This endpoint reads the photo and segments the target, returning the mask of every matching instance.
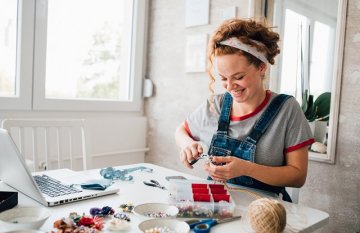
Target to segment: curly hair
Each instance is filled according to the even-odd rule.
[[[258,22],[251,19],[247,20],[241,19],[231,19],[225,21],[218,27],[213,35],[210,39],[208,46],[208,71],[210,78],[209,90],[213,93],[213,85],[215,82],[215,77],[213,73],[214,61],[215,56],[230,54],[239,54],[245,56],[250,64],[254,64],[258,68],[263,62],[254,56],[239,49],[224,45],[221,45],[220,42],[232,37],[238,38],[241,42],[257,48],[257,50],[265,54],[267,59],[270,64],[274,64],[274,57],[281,52],[278,45],[279,38],[279,34],[272,31],[270,27],[267,26],[265,22]],[[252,40],[262,43],[258,44],[252,41]]]

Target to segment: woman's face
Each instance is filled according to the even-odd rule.
[[[234,101],[241,103],[250,101],[254,98],[258,97],[258,95],[263,94],[264,89],[263,85],[263,81],[262,77],[264,76],[266,70],[266,66],[267,65],[263,64],[258,68],[252,64],[249,64],[245,56],[237,54],[231,54],[227,55],[216,56],[218,74],[219,74],[222,85],[232,96]]]

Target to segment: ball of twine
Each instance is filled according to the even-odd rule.
[[[266,198],[261,198],[254,201],[249,205],[248,210],[248,217],[251,227],[258,233],[279,233],[283,231],[286,225],[286,211],[283,205],[278,201],[272,199]]]

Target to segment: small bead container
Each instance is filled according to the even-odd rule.
[[[169,198],[171,203],[180,209],[177,217],[188,217],[211,218],[215,217],[218,218],[229,217],[233,216],[235,208],[235,204],[232,199],[230,194],[225,188],[224,184],[214,184],[213,181],[184,180],[183,180],[170,180],[169,193]]]

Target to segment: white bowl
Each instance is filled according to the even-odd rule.
[[[33,230],[16,230],[14,231],[8,231],[4,233],[45,233],[43,231]]]
[[[175,219],[162,219],[156,218],[158,219],[152,219],[141,222],[138,227],[142,232],[146,232],[144,231],[148,230],[161,227],[161,228],[166,227],[173,231],[174,231],[177,233],[187,233],[190,231],[190,227],[189,226],[186,222],[177,220]]]
[[[133,212],[136,214],[150,218],[163,218],[176,217],[177,213],[178,215],[179,210],[176,206],[168,204],[162,203],[148,203],[144,204],[138,205],[134,207]],[[157,216],[148,216],[148,214],[153,213],[161,213],[160,212],[165,214],[168,215],[163,217]]]
[[[8,231],[21,230],[39,229],[44,223],[51,214],[51,212],[45,208],[41,207],[20,207],[14,208],[0,213],[0,224],[4,230]]]

